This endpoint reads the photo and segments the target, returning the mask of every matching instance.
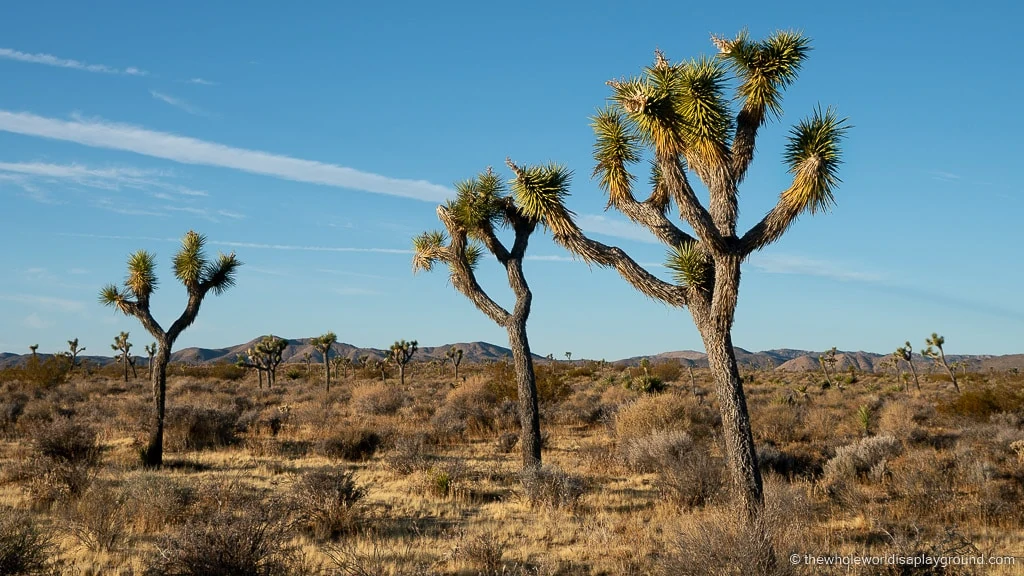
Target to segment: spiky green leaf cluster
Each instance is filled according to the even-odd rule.
[[[608,194],[608,206],[615,205],[618,201],[632,197],[631,187],[634,176],[627,169],[628,164],[640,161],[640,147],[619,110],[607,107],[599,110],[592,120],[592,126],[596,136],[594,147],[594,157],[597,162],[592,175],[598,179],[599,186]]]
[[[128,274],[124,284],[136,299],[143,300],[147,299],[156,288],[158,282],[155,271],[155,256],[151,253],[144,250],[140,250],[129,256],[127,264]]]
[[[173,268],[175,277],[181,281],[186,287],[198,285],[204,269],[208,263],[204,253],[204,248],[206,241],[206,237],[194,231],[189,231],[183,238],[181,247],[173,260]]]
[[[689,163],[699,168],[720,165],[727,161],[733,123],[725,92],[727,77],[726,71],[719,61],[703,57],[678,66],[679,83],[677,107],[685,142],[683,153]]]
[[[565,207],[564,201],[567,196],[572,174],[566,167],[553,163],[547,165],[531,166],[516,169],[516,176],[512,186],[514,196],[521,213],[528,219],[546,226],[557,234],[564,232],[575,226],[572,221],[573,213]]]
[[[782,112],[781,102],[783,92],[797,77],[802,64],[811,48],[809,39],[798,32],[790,31],[778,31],[762,41],[751,41],[744,30],[735,40],[717,42],[722,51],[719,57],[728,62],[740,82],[737,91],[743,102],[744,110],[754,114],[762,124],[768,115],[779,117]]]
[[[673,271],[673,277],[677,284],[703,291],[708,292],[712,289],[713,281],[713,263],[696,242],[690,242],[675,247],[669,251],[667,256],[666,267]]]
[[[434,263],[439,260],[445,260],[447,256],[447,237],[444,231],[437,230],[422,233],[421,235],[414,237],[413,242],[414,253],[413,262],[413,272],[415,273],[421,270],[431,272]]]
[[[456,198],[448,202],[447,208],[456,221],[464,228],[469,236],[473,238],[482,238],[485,231],[503,222],[506,189],[505,185],[495,173],[489,169],[476,177],[456,184]]]
[[[803,120],[791,130],[784,157],[790,171],[794,176],[793,185],[783,193],[783,200],[796,212],[809,211],[813,214],[834,205],[833,189],[841,182],[838,176],[838,169],[841,164],[841,141],[849,127],[845,119],[839,119],[832,107],[822,111],[819,107],[811,117]]]

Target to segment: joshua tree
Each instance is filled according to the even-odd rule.
[[[808,39],[798,33],[778,32],[763,40],[752,40],[744,33],[731,40],[713,37],[719,56],[671,64],[660,51],[639,77],[609,82],[612,92],[610,106],[597,112],[593,124],[596,134],[594,175],[608,195],[609,205],[648,229],[670,249],[667,265],[674,273],[674,282],[666,282],[648,272],[622,250],[586,238],[563,201],[568,192],[570,171],[560,166],[521,167],[508,161],[516,176],[513,192],[526,217],[549,227],[555,241],[590,263],[614,268],[639,292],[673,306],[688,308],[704,342],[721,409],[727,459],[741,501],[749,515],[758,516],[763,508],[763,490],[744,392],[731,338],[742,264],[752,253],[778,241],[800,214],[827,210],[834,202],[834,192],[839,183],[840,143],[848,126],[831,110],[818,110],[791,129],[782,159],[793,178],[773,209],[744,234],[737,231],[738,191],[753,157],[757,132],[769,120],[781,116],[782,93],[795,79],[810,48]],[[643,202],[634,197],[634,178],[628,167],[646,156],[652,158],[651,193]],[[690,181],[690,170],[706,185],[710,201],[705,208]],[[669,219],[671,203],[692,232],[684,231]],[[725,93],[730,84],[736,86],[736,97]]]
[[[331,350],[337,339],[335,333],[329,332],[311,340],[311,345],[321,354],[323,363],[325,368],[326,390],[329,394],[330,388],[330,364],[329,355]]]
[[[830,374],[830,370],[834,373],[835,366],[837,361],[836,358],[836,347],[832,347],[832,349],[819,356],[819,363],[826,377],[826,381],[829,387],[833,386],[833,382]]]
[[[236,366],[245,369],[253,369],[257,372],[259,389],[263,389],[263,374],[264,368],[261,362],[261,359],[257,353],[255,347],[249,347],[244,354],[240,354],[236,356]]]
[[[348,370],[352,363],[350,358],[340,356],[336,356],[333,361],[335,368],[335,375],[342,374],[344,378],[348,378]]]
[[[564,353],[566,358],[567,362],[571,362],[572,353],[568,351]]]
[[[473,179],[456,184],[457,198],[437,208],[437,214],[448,233],[440,231],[427,232],[414,239],[413,271],[430,270],[437,261],[447,264],[453,286],[470,300],[482,312],[507,331],[517,384],[521,430],[521,451],[524,469],[541,465],[540,427],[535,372],[526,329],[533,296],[524,276],[522,264],[529,240],[542,216],[538,211],[507,195],[505,183],[490,169]],[[481,242],[505,269],[510,287],[515,296],[515,306],[510,312],[489,297],[477,281],[475,271],[484,251]],[[497,236],[496,227],[508,227],[514,231],[514,241],[510,250]]]
[[[903,347],[897,348],[893,355],[897,360],[902,359],[908,363],[914,379],[916,388],[919,393],[921,389],[918,376],[912,358],[913,350],[909,341],[907,341]]]
[[[386,384],[388,358],[378,360],[374,360],[370,361],[370,365],[375,371],[379,371],[381,375],[382,381]]]
[[[39,346],[38,344],[34,344],[29,346],[31,353],[32,357],[31,355],[32,360],[36,360],[37,358],[37,351]]]
[[[408,342],[404,340],[397,341],[391,346],[388,359],[393,362],[398,366],[400,378],[400,384],[404,386],[405,367],[410,362],[412,357],[418,349],[418,342],[415,340]]]
[[[67,341],[69,348],[69,352],[66,354],[71,362],[71,369],[73,370],[78,364],[77,358],[79,354],[85,351],[86,347],[79,347],[79,339],[75,337],[75,339]]]
[[[306,374],[308,380],[311,369],[312,355],[308,351],[303,353],[303,360],[306,366]],[[315,340],[316,339],[311,339],[311,345]]]
[[[210,291],[218,296],[234,285],[237,268],[241,265],[233,253],[229,255],[220,254],[216,261],[209,260],[204,252],[206,237],[190,230],[183,238],[181,247],[172,260],[174,275],[187,289],[188,299],[184,312],[166,330],[154,319],[150,311],[150,299],[157,286],[154,255],[142,249],[127,258],[128,276],[122,289],[113,284],[104,287],[100,294],[100,302],[138,319],[146,330],[156,339],[158,346],[152,378],[154,401],[154,409],[148,445],[142,458],[147,467],[162,467],[167,367],[170,360],[172,346],[183,331],[196,320],[203,300]]]
[[[122,332],[114,339],[114,343],[111,344],[111,349],[119,353],[116,357],[117,361],[123,365],[124,377],[125,384],[128,382],[128,369],[130,364],[133,373],[133,377],[137,378],[134,361],[131,359],[130,352],[133,344],[129,342],[129,332]]]
[[[144,349],[148,356],[148,376],[152,381],[154,367],[153,364],[153,359],[157,351],[157,345],[154,341],[154,343],[145,346]]]
[[[239,367],[255,369],[258,374],[260,390],[263,386],[263,372],[267,372],[267,381],[268,387],[272,387],[276,381],[276,371],[283,359],[283,353],[288,345],[287,340],[270,335],[264,337],[254,346],[249,348],[244,357],[239,355],[236,363]]]
[[[954,388],[959,394],[960,390],[957,382],[955,370],[948,364],[944,354],[943,345],[945,341],[943,336],[941,336],[936,333],[932,333],[931,337],[926,338],[926,342],[927,348],[921,351],[922,356],[932,359],[936,367],[941,367],[945,369],[950,378]]]
[[[453,346],[446,353],[446,358],[454,365],[454,375],[456,382],[458,379],[459,366],[462,360],[464,353],[462,349],[458,349]]]

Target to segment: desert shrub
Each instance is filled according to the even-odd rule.
[[[416,486],[420,493],[439,498],[454,496],[463,489],[463,485],[468,479],[468,472],[463,462],[457,459],[448,459],[435,463],[425,470],[420,471],[416,480]]]
[[[778,444],[782,444],[800,441],[805,439],[802,425],[804,418],[805,411],[803,407],[785,403],[772,403],[752,406],[750,412],[752,428],[760,439]]]
[[[168,449],[176,451],[202,450],[229,446],[238,443],[239,421],[239,412],[209,407],[189,406],[170,407],[167,411],[165,433],[165,444]]]
[[[771,444],[757,446],[757,456],[759,465],[762,471],[770,471],[783,477],[790,478],[797,476],[813,476],[818,474],[822,471],[823,460],[820,454],[815,454],[813,448],[800,445],[792,446],[784,451]]]
[[[920,417],[918,411],[907,400],[899,400],[886,403],[881,409],[878,418],[878,429],[880,433],[892,435],[906,442],[918,442],[926,438],[926,432],[918,423]]]
[[[117,550],[127,545],[130,539],[127,500],[126,493],[109,485],[96,483],[92,486],[70,505],[66,513],[66,529],[87,549],[97,552],[108,552]]]
[[[180,523],[185,519],[189,507],[197,498],[196,489],[192,486],[158,472],[144,472],[126,480],[123,488],[129,513],[129,518],[134,531],[140,533],[154,533],[162,530],[169,525]]]
[[[666,454],[663,466],[659,469],[655,484],[665,499],[677,505],[689,508],[703,506],[711,502],[721,491],[725,483],[725,472],[723,464],[720,459],[712,457],[705,445],[694,444],[688,450]]]
[[[545,465],[541,467],[526,467],[520,474],[520,481],[527,501],[533,506],[548,506],[554,508],[563,508],[574,510],[579,504],[586,490],[586,484],[581,477],[571,475],[552,465]]]
[[[290,380],[297,380],[301,378],[305,375],[305,372],[297,367],[291,367],[285,372],[285,376]]]
[[[64,382],[71,369],[71,364],[69,359],[61,355],[55,355],[43,358],[38,357],[30,357],[23,366],[14,368],[7,368],[5,377],[22,383],[36,390],[50,388]]]
[[[16,424],[24,412],[29,401],[29,397],[22,393],[13,393],[0,400],[0,434],[8,437],[14,434],[16,429]]]
[[[616,437],[622,442],[635,438],[647,436],[657,431],[665,431],[680,430],[688,432],[695,440],[710,436],[714,427],[718,425],[720,418],[710,407],[699,405],[692,397],[669,393],[656,396],[643,396],[619,409],[615,416],[614,424]]]
[[[823,482],[827,486],[853,479],[870,471],[881,462],[899,455],[902,451],[902,444],[895,437],[888,435],[883,435],[864,438],[852,444],[838,448],[834,457],[826,462],[823,471]]]
[[[401,390],[396,386],[388,385],[381,382],[359,386],[353,390],[351,401],[352,405],[358,412],[367,414],[380,415],[394,414],[404,404],[404,396]]]
[[[678,529],[676,536],[659,560],[658,573],[667,576],[736,576],[741,575],[784,576],[796,573],[788,557],[791,552],[804,552],[808,548],[800,544],[803,531],[797,523],[804,515],[806,504],[802,497],[782,483],[777,487],[766,480],[765,507],[761,515],[747,522],[742,511],[730,509],[719,510],[687,521]]]
[[[507,454],[512,452],[516,445],[518,444],[519,438],[518,434],[511,432],[506,432],[499,435],[496,444],[497,452]]]
[[[402,435],[396,438],[393,448],[384,459],[385,466],[398,474],[407,475],[413,472],[429,468],[430,459],[425,450],[428,438],[425,434]]]
[[[382,436],[376,432],[368,429],[353,427],[346,427],[322,439],[317,446],[317,452],[325,457],[354,461],[362,461],[371,458],[382,445],[384,440]]]
[[[36,453],[43,457],[56,461],[93,466],[99,464],[101,453],[101,447],[97,439],[97,432],[91,427],[67,418],[60,418],[45,426],[41,426],[34,431],[31,440]]]
[[[955,463],[951,457],[930,448],[926,448],[909,452],[891,464],[891,481],[887,485],[891,494],[906,501],[911,506],[922,511],[935,512],[940,511],[953,497],[952,478],[955,467]]]
[[[357,485],[351,472],[341,467],[324,467],[305,473],[292,489],[291,496],[292,506],[296,513],[298,522],[306,528],[317,539],[332,539],[342,534],[350,532],[356,527],[358,518],[357,505],[363,498],[366,492],[364,488]]]
[[[674,382],[678,381],[682,374],[683,370],[682,364],[677,360],[667,360],[655,364],[650,368],[650,375],[664,382]]]
[[[953,399],[940,403],[938,407],[939,411],[944,413],[980,421],[986,421],[994,414],[1002,412],[1015,412],[1024,409],[1024,390],[1005,384],[998,384],[981,387],[972,387],[964,390]]]
[[[498,531],[490,530],[484,530],[472,536],[465,537],[460,543],[458,550],[459,555],[475,570],[475,574],[482,576],[510,576],[515,573],[511,571],[512,567],[508,566],[502,561],[509,543],[508,536]]]
[[[678,459],[683,454],[693,449],[695,444],[692,438],[687,432],[680,430],[659,430],[643,436],[631,436],[620,440],[618,447],[621,459],[630,470],[641,473],[654,472],[661,468],[668,462]]]
[[[590,390],[576,392],[561,404],[558,416],[559,420],[565,423],[588,426],[597,424],[609,416],[608,406],[602,403],[600,394]]]
[[[299,557],[297,548],[289,542],[291,537],[282,507],[251,502],[246,508],[235,510],[224,507],[207,516],[198,516],[158,544],[158,552],[149,557],[146,576],[289,576],[300,573],[295,567]]]
[[[51,560],[55,555],[56,548],[50,536],[45,532],[38,529],[28,513],[4,506],[0,508],[0,574],[14,576],[47,575],[52,573]]]
[[[492,407],[498,404],[499,398],[486,381],[472,380],[448,393],[443,405],[438,408],[431,420],[434,430],[441,436],[459,436],[466,432],[478,434],[494,430],[494,416]]]
[[[535,365],[535,378],[539,403],[554,403],[562,401],[570,395],[572,390],[566,381],[561,371],[557,370],[552,365]],[[518,398],[518,394],[514,394],[513,398]]]

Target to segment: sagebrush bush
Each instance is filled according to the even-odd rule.
[[[366,494],[365,488],[357,485],[352,472],[342,467],[330,466],[306,472],[293,487],[291,493],[291,502],[299,523],[305,527],[316,539],[332,539],[342,534],[352,532],[358,525],[358,504]]]
[[[395,385],[390,385],[380,382],[359,386],[352,391],[351,404],[360,413],[376,415],[388,415],[393,414],[401,408],[404,402],[404,393]]]
[[[941,412],[978,421],[986,421],[994,414],[1005,412],[1016,412],[1024,409],[1024,390],[1005,384],[997,384],[980,387],[967,388],[954,398],[939,404],[938,409]]]
[[[189,508],[198,496],[195,487],[160,472],[152,472],[146,471],[131,477],[125,481],[123,488],[126,499],[126,506],[129,511],[128,517],[135,533],[157,533],[172,525],[177,524],[185,520]]]
[[[384,459],[385,465],[394,472],[404,475],[429,468],[431,459],[426,452],[428,441],[427,434],[419,433],[420,434],[402,435],[395,439],[393,448]]]
[[[619,440],[619,454],[627,468],[635,472],[645,473],[654,472],[660,469],[670,462],[677,460],[696,446],[694,440],[687,432],[680,430],[659,430],[643,436],[632,436]]]
[[[635,438],[645,437],[655,432],[679,430],[688,432],[695,440],[711,436],[714,427],[718,426],[721,417],[709,407],[700,405],[690,396],[672,393],[667,393],[656,396],[643,396],[620,408],[615,415],[615,436],[622,442]]]
[[[692,508],[704,506],[712,502],[719,494],[725,485],[725,467],[721,460],[712,456],[705,445],[695,443],[690,449],[668,457],[659,470],[655,485],[666,500],[686,508]]]
[[[455,495],[460,491],[468,477],[468,472],[464,463],[458,459],[447,459],[441,461],[437,461],[428,468],[419,472],[416,481],[416,485],[420,493],[437,498],[444,498]]]
[[[32,435],[31,441],[36,453],[45,458],[58,462],[91,466],[99,465],[101,453],[101,447],[98,441],[96,431],[91,427],[68,418],[59,418],[47,425],[38,427]]]
[[[175,451],[196,451],[230,446],[239,442],[239,411],[216,408],[184,405],[167,408],[165,431],[165,445],[167,449]]]
[[[572,510],[576,508],[586,491],[586,484],[581,477],[569,474],[554,465],[545,465],[540,467],[527,467],[520,472],[520,481],[527,501],[533,506],[548,506],[554,508],[564,508]]]
[[[371,458],[384,443],[384,438],[375,431],[356,427],[346,427],[322,439],[317,446],[317,452],[325,457],[354,461],[362,461]]]
[[[129,511],[125,492],[107,484],[95,483],[71,504],[66,512],[66,530],[70,533],[87,549],[96,552],[109,552],[126,548],[130,541]]]
[[[465,433],[480,434],[492,431],[495,427],[493,407],[498,405],[498,398],[486,381],[473,379],[447,394],[442,405],[438,408],[431,420],[431,424],[438,436],[456,437]]]
[[[823,471],[823,481],[826,486],[853,479],[859,475],[865,474],[884,460],[890,459],[902,453],[902,443],[891,435],[882,435],[864,438],[852,444],[838,448],[834,457],[825,463]]]
[[[222,508],[207,516],[199,516],[164,538],[158,545],[158,552],[150,557],[145,575],[150,576],[288,576],[301,574],[298,549],[290,541],[292,536],[282,507],[252,501],[247,507],[234,510]]]
[[[0,509],[0,574],[12,576],[24,576],[47,575],[53,573],[51,561],[55,555],[56,548],[51,536],[38,528],[26,512],[3,506]]]

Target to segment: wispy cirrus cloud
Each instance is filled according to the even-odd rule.
[[[210,116],[211,114],[204,110],[194,106],[182,99],[154,90],[150,90],[152,97],[169,105],[190,114],[198,116]]]
[[[412,250],[404,249],[373,247],[344,247],[259,243],[239,241],[209,239],[208,244],[216,246],[222,246],[230,248],[243,248],[263,250],[329,252],[374,253],[397,254],[413,254]],[[180,238],[165,238],[142,236],[128,236],[82,233],[69,233],[64,232],[56,234],[60,236],[112,240],[148,241],[153,242],[181,242]]]
[[[660,243],[657,239],[647,230],[627,220],[610,218],[602,215],[588,214],[580,214],[576,221],[580,228],[589,233],[647,243]]]
[[[191,84],[198,85],[211,86],[218,85],[219,83],[212,81],[199,77],[195,77],[187,80],[186,83]]]
[[[148,72],[134,67],[120,68],[99,64],[89,64],[78,60],[63,58],[44,53],[27,53],[7,48],[0,48],[0,58],[22,62],[62,68],[74,69],[88,72],[118,75],[141,76],[147,76]]]
[[[443,201],[453,193],[449,188],[421,180],[397,179],[334,164],[296,158],[284,155],[230,146],[129,125],[77,118],[70,120],[49,118],[27,113],[0,110],[0,131],[78,143],[87,146],[126,151],[187,164],[212,166],[271,176],[292,181],[310,183],[434,202]]]
[[[823,260],[788,254],[754,254],[748,259],[748,263],[758,271],[771,274],[788,274],[823,277],[843,281],[880,282],[884,279],[881,274],[869,271],[859,270],[836,261]]]
[[[12,302],[27,305],[36,306],[48,309],[54,309],[69,312],[79,312],[84,310],[84,304],[80,302],[66,299],[28,294],[20,294],[0,293],[0,301]]]

